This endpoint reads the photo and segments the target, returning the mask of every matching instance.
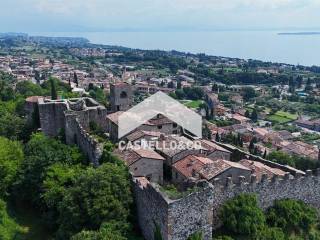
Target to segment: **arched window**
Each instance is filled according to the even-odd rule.
[[[120,95],[120,98],[127,98],[127,93],[124,91],[122,91]]]

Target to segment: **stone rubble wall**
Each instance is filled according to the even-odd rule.
[[[218,183],[213,185],[213,228],[216,229],[221,226],[221,222],[218,216],[222,205],[228,200],[233,198],[242,193],[253,193],[257,194],[259,206],[263,209],[267,209],[268,207],[272,206],[275,200],[286,199],[291,199],[300,200],[313,207],[314,207],[320,211],[320,170],[315,170],[314,175],[312,171],[307,171],[305,177],[301,174],[297,174],[294,177],[288,173],[282,178],[276,176],[271,180],[267,179],[267,175],[263,175],[261,181],[257,182],[255,174],[251,176],[251,183],[245,182],[244,177],[240,177],[240,180],[238,184],[234,184],[229,177],[227,184],[223,186]]]
[[[161,229],[162,235],[164,240],[185,240],[193,233],[200,231],[204,234],[204,240],[211,240],[212,232],[221,226],[221,221],[219,218],[219,213],[223,204],[227,201],[242,193],[253,193],[257,195],[259,205],[262,209],[266,209],[274,204],[274,200],[287,199],[291,199],[300,200],[311,206],[316,208],[320,213],[320,169],[313,172],[308,170],[305,176],[298,173],[294,176],[288,173],[282,178],[276,176],[272,180],[268,179],[267,175],[263,175],[260,182],[258,182],[256,176],[252,174],[250,182],[246,182],[245,178],[241,176],[237,184],[232,183],[232,178],[228,178],[227,184],[221,185],[218,179],[212,184],[205,182],[207,186],[178,200],[171,200],[163,193],[159,189],[154,183],[142,184],[135,180],[135,194],[137,210],[137,214],[142,231],[146,240],[154,240],[153,236],[155,227],[154,222],[158,223]]]
[[[68,109],[68,105],[64,102],[46,102],[45,104],[41,98],[41,103],[39,100],[39,115],[41,128],[43,132],[45,135],[53,137],[58,135],[60,130],[64,129],[65,123],[65,119],[64,112]]]
[[[44,101],[42,98],[38,100],[40,122],[42,130],[45,135],[53,137],[58,135],[62,129],[64,131],[67,144],[76,144],[95,166],[99,165],[99,160],[102,155],[103,149],[103,144],[98,142],[94,137],[89,135],[89,128],[90,122],[95,122],[102,130],[107,131],[107,124],[106,117],[108,113],[104,107],[99,105],[94,100],[87,98],[75,99],[75,102],[67,100]],[[86,102],[91,105],[86,107]]]
[[[138,219],[143,235],[146,240],[154,240],[155,223],[160,227],[162,236],[164,240],[186,240],[191,234],[199,231],[204,234],[204,240],[212,240],[212,208],[213,204],[212,189],[207,182],[203,182],[204,185],[197,192],[191,193],[185,197],[177,200],[171,200],[163,193],[159,189],[155,184],[149,182],[145,185],[141,184],[138,179],[134,179],[134,188]]]
[[[67,144],[76,144],[86,156],[94,166],[98,166],[99,164],[99,159],[101,158],[103,151],[103,147],[104,147],[103,143],[98,142],[95,138],[88,133],[80,123],[77,116],[72,114],[66,114],[66,124],[65,128],[66,140]]]

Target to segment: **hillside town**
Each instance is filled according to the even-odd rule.
[[[129,170],[133,187],[137,222],[144,240],[156,240],[155,232],[159,232],[164,240],[184,240],[200,232],[203,239],[208,240],[223,223],[218,212],[227,201],[243,193],[256,193],[260,208],[265,209],[271,207],[274,201],[287,198],[299,200],[319,209],[320,191],[318,184],[320,161],[320,68],[228,58],[186,53],[138,50],[90,44],[86,40],[33,38],[25,35],[18,37],[9,35],[0,38],[0,72],[9,79],[14,90],[24,94],[24,118],[30,122],[34,121],[39,124],[33,132],[40,132],[51,138],[62,139],[68,145],[77,146],[92,165],[97,169],[108,159],[119,159]],[[122,114],[158,92],[163,92],[185,107],[202,117],[202,137],[197,137],[163,114],[157,114],[128,134],[119,138],[119,119]],[[154,146],[142,146],[145,141],[155,141]],[[113,145],[106,158],[106,146]],[[180,148],[171,148],[173,141]],[[34,91],[38,87],[43,90]],[[134,148],[131,143],[137,143]]]

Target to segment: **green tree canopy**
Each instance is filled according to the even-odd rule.
[[[115,221],[123,224],[121,225],[126,225],[130,212],[130,206],[133,202],[130,187],[130,178],[127,168],[122,164],[105,163],[98,168],[89,168],[78,177],[74,185],[66,193],[59,207],[60,216],[59,220],[60,226],[58,233],[58,235],[64,238],[71,236],[83,229],[93,230],[97,230],[103,222]]]
[[[13,218],[9,216],[6,203],[2,200],[0,200],[0,239],[3,240],[21,239],[25,239],[22,236],[26,233],[26,229],[22,228]]]
[[[17,175],[17,173],[23,161],[24,157],[22,147],[20,143],[15,141],[11,141],[3,137],[0,137],[0,192],[0,196],[3,197],[7,195],[8,189],[11,186],[15,179]]]
[[[268,209],[266,215],[267,221],[271,226],[278,227],[282,228],[285,232],[289,234],[294,233],[298,234],[305,233],[305,234],[309,233],[312,227],[316,225],[318,221],[317,217],[317,213],[315,209],[306,205],[306,204],[300,201],[293,200],[289,199],[284,200],[279,200],[275,201],[274,206]]]
[[[30,140],[25,147],[25,161],[23,162],[21,171],[19,173],[15,191],[19,198],[23,198],[32,202],[39,204],[40,200],[40,195],[43,191],[42,186],[45,176],[45,172],[52,164],[57,163],[64,163],[69,165],[74,164],[80,163],[84,161],[83,155],[80,152],[78,148],[66,145],[59,141],[45,136],[41,133],[36,133],[38,134],[33,134]]]
[[[252,237],[257,235],[264,228],[265,224],[265,219],[263,211],[258,207],[257,200],[256,196],[251,194],[241,194],[233,199],[226,202],[223,206],[221,210],[220,215],[222,221],[225,229],[230,232],[234,234],[243,235]]]

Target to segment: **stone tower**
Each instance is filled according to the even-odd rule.
[[[118,111],[125,111],[129,109],[132,106],[133,102],[133,98],[132,87],[130,84],[123,82],[118,82],[120,83],[111,84],[110,87],[110,96],[111,110],[115,112]]]

